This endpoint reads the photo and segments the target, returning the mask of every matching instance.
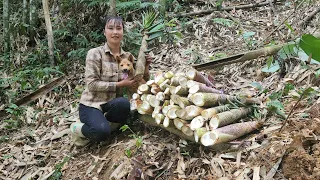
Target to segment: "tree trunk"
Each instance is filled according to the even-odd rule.
[[[23,22],[24,24],[28,24],[28,17],[27,19],[28,15],[28,1],[27,0],[23,0]]]
[[[49,51],[49,55],[50,63],[53,67],[56,64],[54,58],[54,40],[53,35],[51,22],[50,17],[48,4],[48,0],[42,0],[43,6],[44,16],[46,25],[47,33],[48,43]]]
[[[29,3],[29,9],[30,7],[29,16],[29,25],[30,23],[29,33],[30,35],[29,34],[30,40],[32,45],[35,45],[35,41],[36,31],[35,32],[36,24],[36,1],[34,0],[30,0]]]
[[[3,29],[4,45],[4,51],[5,53],[9,53],[10,51],[10,39],[9,22],[9,0],[4,0],[3,3],[3,25],[4,31]]]
[[[116,16],[116,0],[110,0],[109,3],[110,7],[109,8],[109,13],[107,14],[111,15]]]

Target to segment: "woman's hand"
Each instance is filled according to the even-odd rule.
[[[146,64],[145,65],[146,69],[149,68],[150,65],[153,61],[153,57],[152,57],[148,54],[145,56],[146,60]]]
[[[133,87],[137,86],[138,82],[133,78],[128,79],[130,78],[126,79],[125,79],[119,82],[117,82],[116,86],[119,87]]]

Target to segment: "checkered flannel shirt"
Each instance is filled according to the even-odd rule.
[[[123,88],[116,88],[116,82],[121,81],[122,73],[123,72],[119,72],[118,63],[115,59],[106,42],[105,45],[95,48],[89,50],[86,57],[85,79],[86,85],[85,90],[84,90],[80,99],[80,103],[84,105],[96,108],[101,110],[100,105],[105,103],[115,98],[123,95]],[[120,56],[122,58],[126,58],[132,53],[128,52],[125,52],[121,47]],[[149,74],[145,74],[144,79],[149,80]]]

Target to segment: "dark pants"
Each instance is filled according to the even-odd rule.
[[[95,108],[86,106],[80,103],[79,110],[80,121],[85,124],[82,128],[82,134],[86,137],[92,141],[98,142],[106,140],[109,136],[111,132],[108,120],[111,122],[125,124],[128,116],[130,112],[130,104],[127,98],[119,97],[121,98],[116,98],[112,100],[105,104],[101,105],[102,111]],[[106,115],[103,114],[106,113]]]

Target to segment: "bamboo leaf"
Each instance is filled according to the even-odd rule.
[[[270,73],[278,71],[280,68],[278,61],[275,62],[270,65],[270,67],[265,67],[260,70],[263,72],[272,72]]]
[[[311,55],[313,59],[320,62],[320,50],[319,52],[320,46],[320,39],[317,38],[310,34],[304,34],[300,40],[299,45],[304,52],[309,56]]]

